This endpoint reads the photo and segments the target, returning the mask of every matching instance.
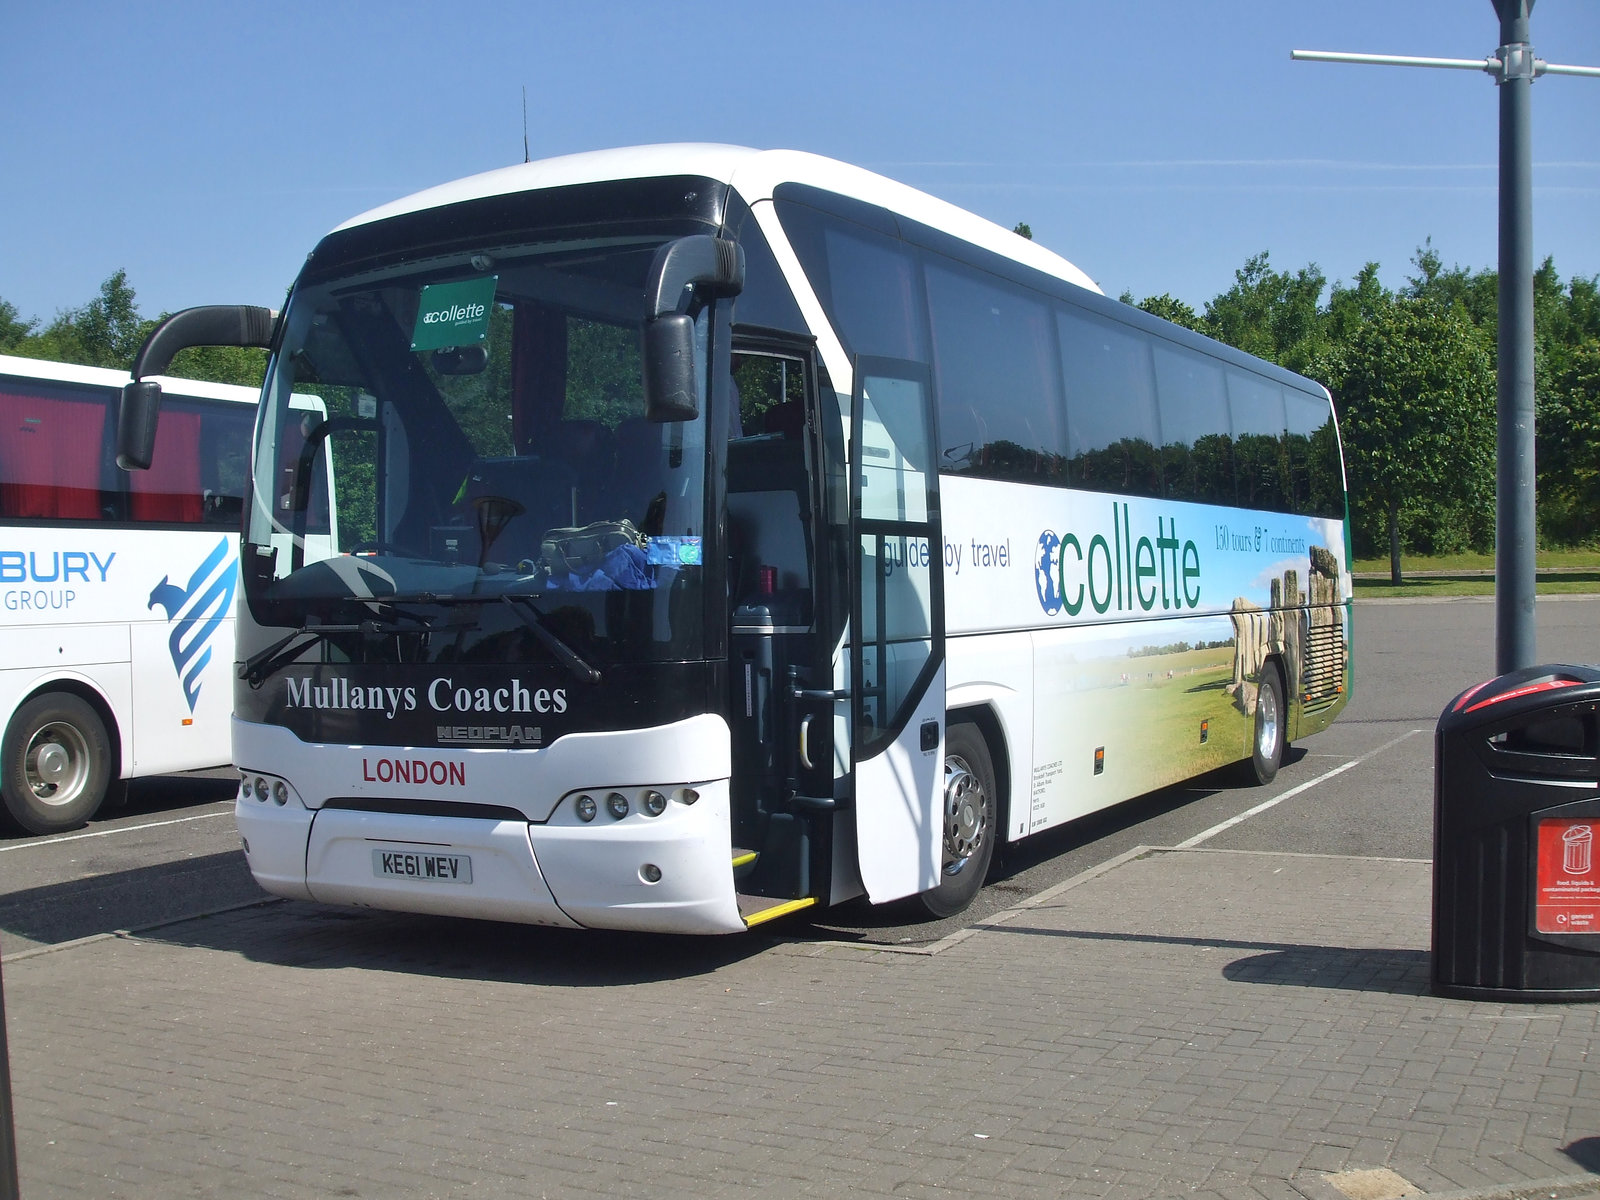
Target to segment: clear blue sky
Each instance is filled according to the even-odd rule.
[[[1198,307],[1228,286],[1248,255],[1265,250],[1280,269],[1317,263],[1330,280],[1349,279],[1371,258],[1390,287],[1403,283],[1413,251],[1429,235],[1447,264],[1493,266],[1496,248],[1497,87],[1483,73],[1290,63],[1292,47],[1481,59],[1499,42],[1491,0],[1058,0],[1042,3],[838,0],[704,4],[607,0],[476,2],[72,3],[6,4],[0,39],[0,297],[41,320],[92,299],[105,276],[125,267],[145,315],[205,302],[278,303],[315,240],[350,215],[426,186],[522,159],[522,87],[526,85],[532,156],[677,139],[805,149],[861,164],[1009,225],[1027,220],[1039,241],[1077,263],[1111,295],[1170,293]],[[1600,274],[1600,80],[1546,76],[1533,84],[1536,257],[1552,254],[1562,277]],[[1531,22],[1536,51],[1550,62],[1600,65],[1600,0],[1539,0]]]

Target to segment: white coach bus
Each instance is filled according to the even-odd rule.
[[[980,888],[996,847],[1230,762],[1269,780],[1290,741],[1325,727],[1348,698],[1350,585],[1342,459],[1329,396],[1321,386],[1108,299],[1067,261],[971,214],[868,172],[807,154],[686,144],[592,153],[511,167],[430,190],[354,218],[315,247],[281,317],[248,307],[178,313],[147,345],[133,375],[159,372],[177,346],[207,342],[271,347],[242,550],[233,756],[243,775],[236,813],[252,873],[269,892],[320,901],[543,924],[708,933],[736,931],[809,905],[918,896],[932,914],[959,912]],[[371,534],[325,557],[305,534],[304,487],[287,487],[313,445],[333,443],[341,510],[366,512]],[[132,383],[124,406],[128,460],[153,436],[150,383]],[[330,419],[308,430],[287,401],[296,388],[323,396]]]
[[[129,778],[228,764],[238,545],[258,393],[250,388],[168,379],[152,469],[134,474],[116,470],[113,452],[118,404],[127,373],[0,355],[0,729],[0,776],[7,815],[26,832],[44,833],[79,827]],[[332,537],[325,497],[306,536],[328,554]],[[303,398],[295,402],[310,411],[318,403]]]

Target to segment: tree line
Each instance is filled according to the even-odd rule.
[[[144,339],[167,314],[154,318],[143,318],[137,307],[136,295],[123,269],[118,269],[101,284],[98,294],[83,306],[62,311],[46,324],[35,318],[23,319],[14,303],[0,297],[0,353],[128,371]],[[257,387],[264,381],[266,351],[252,349],[208,347],[183,350],[175,357],[169,371],[172,376]]]
[[[1314,263],[1290,273],[1274,269],[1266,252],[1252,257],[1235,273],[1234,285],[1197,311],[1168,295],[1121,300],[1318,380],[1333,394],[1344,446],[1354,549],[1358,556],[1388,555],[1393,582],[1400,583],[1403,554],[1493,550],[1495,532],[1497,272],[1445,266],[1430,240],[1417,250],[1404,286],[1390,291],[1378,281],[1379,263],[1367,263],[1351,283],[1329,283]],[[1554,548],[1594,545],[1600,526],[1600,277],[1562,279],[1548,257],[1535,273],[1535,378],[1538,523],[1541,545]]]
[[[1353,543],[1357,556],[1388,555],[1394,581],[1399,582],[1403,554],[1492,550],[1494,539],[1497,275],[1494,271],[1445,266],[1430,240],[1417,250],[1404,286],[1392,291],[1378,281],[1379,264],[1367,263],[1351,282],[1329,282],[1314,262],[1293,272],[1275,270],[1264,251],[1236,271],[1233,285],[1197,310],[1169,295],[1120,300],[1323,382],[1333,394],[1344,444]],[[1600,526],[1600,277],[1562,279],[1548,258],[1535,273],[1535,376],[1538,519],[1541,544],[1550,548],[1594,545]],[[14,304],[0,297],[0,353],[126,370],[156,320],[141,316],[125,271],[117,270],[85,306],[62,311],[47,323],[22,317]],[[258,387],[265,372],[265,352],[227,347],[184,350],[170,368],[173,375]]]

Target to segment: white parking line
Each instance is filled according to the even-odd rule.
[[[48,838],[19,841],[8,845],[0,846],[0,853],[14,850],[36,848],[67,842],[168,826],[229,815],[234,811],[231,806],[224,810],[168,820],[60,836]]]
[[[1279,795],[1177,844],[1176,849],[1192,848],[1260,813],[1268,810],[1286,800],[1359,765],[1377,755],[1417,735],[1428,731],[1424,729],[1414,729],[1373,749],[1362,755],[1294,787]]]

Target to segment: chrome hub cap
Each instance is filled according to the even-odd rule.
[[[55,806],[67,805],[77,799],[86,784],[89,764],[88,746],[81,732],[70,725],[52,724],[39,730],[30,741],[25,760],[26,782],[34,797],[43,803]]]
[[[1269,687],[1262,687],[1258,693],[1258,727],[1257,746],[1258,752],[1262,758],[1271,759],[1277,746],[1279,717],[1276,690]]]
[[[945,765],[944,819],[944,874],[950,876],[958,874],[981,847],[987,834],[987,803],[981,783],[964,760],[956,756],[949,756]]]

